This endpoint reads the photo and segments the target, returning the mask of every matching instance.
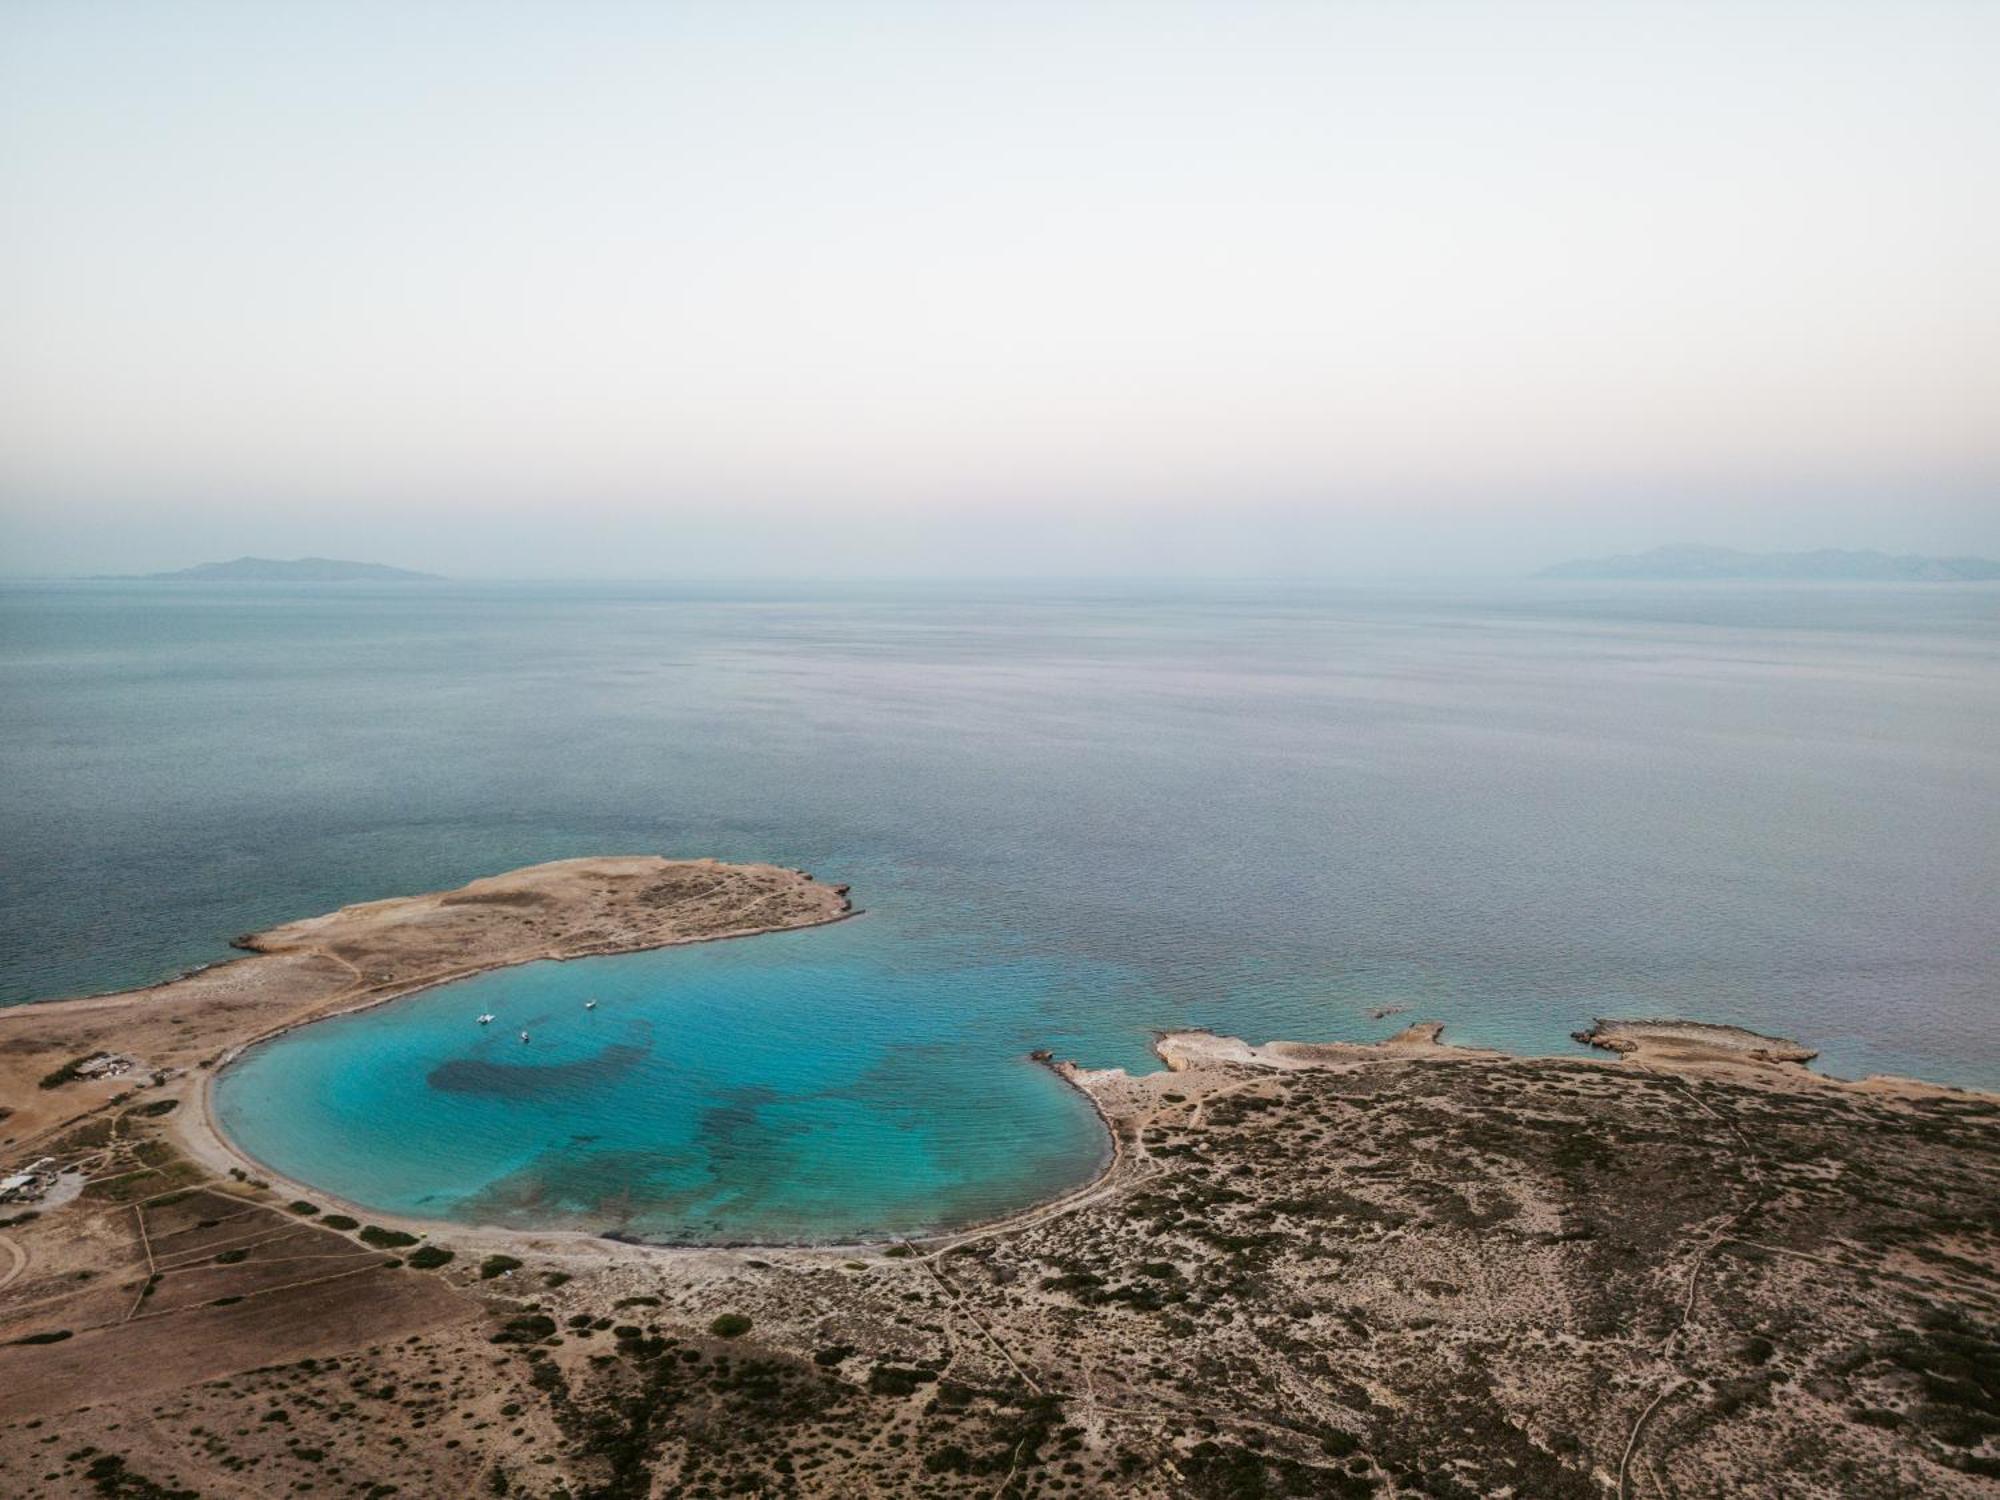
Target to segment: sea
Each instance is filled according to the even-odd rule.
[[[1036,1048],[1095,1067],[1151,1068],[1157,1031],[1200,1026],[1250,1038],[1369,1040],[1435,1018],[1452,1041],[1563,1056],[1594,1017],[1682,1017],[1737,1023],[1818,1047],[1822,1069],[2000,1088],[2000,589],[1990,585],[1017,583],[214,585],[103,581],[0,584],[0,1003],[136,986],[230,957],[230,936],[361,900],[417,892],[555,857],[640,852],[791,864],[853,887],[857,919],[779,936],[499,971],[257,1046],[217,1080],[219,1118],[242,1148],[280,1173],[375,1210],[459,1222],[587,1229],[671,1242],[839,1242],[924,1233],[1022,1207],[1089,1179],[1107,1146],[1088,1102],[1028,1056]]]

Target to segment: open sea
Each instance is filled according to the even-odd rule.
[[[133,986],[229,956],[229,936],[360,900],[426,890],[556,856],[643,851],[796,864],[854,888],[860,919],[777,937],[502,971],[299,1032],[249,1053],[217,1085],[223,1122],[244,1149],[283,1172],[384,1212],[694,1240],[837,1240],[936,1229],[1023,1205],[1089,1177],[1105,1145],[1086,1103],[1025,1056],[1040,1046],[1088,1064],[1148,1068],[1153,1031],[1197,1024],[1257,1039],[1376,1039],[1417,1018],[1444,1019],[1449,1039],[1558,1054],[1594,1015],[1728,1020],[1818,1046],[1823,1067],[2000,1087],[2000,587],[1699,585],[629,585],[233,586],[92,582],[0,585],[0,1003]]]

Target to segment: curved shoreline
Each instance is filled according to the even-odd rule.
[[[1944,1425],[1849,1423],[1838,1412],[1891,1409],[1912,1375],[1901,1358],[1854,1367],[1853,1348],[1961,1354],[1970,1318],[2000,1304],[2000,1240],[1974,1231],[2000,1173],[2000,1102],[1912,1084],[1899,1096],[1806,1073],[1785,1041],[1665,1021],[1615,1023],[1622,1055],[1527,1057],[1445,1045],[1434,1020],[1377,1043],[1251,1042],[1206,1031],[1162,1031],[1131,1073],[1032,1057],[1093,1107],[1110,1150],[1089,1181],[1013,1212],[917,1239],[858,1244],[669,1243],[381,1217],[304,1187],[316,1205],[356,1209],[354,1221],[289,1213],[284,1186],[230,1181],[168,1149],[201,1074],[142,1089],[128,1106],[59,1148],[92,1187],[0,1244],[0,1266],[26,1258],[0,1309],[0,1427],[55,1425],[160,1485],[186,1485],[251,1458],[276,1487],[324,1480],[323,1454],[394,1459],[352,1477],[418,1490],[484,1490],[547,1453],[565,1465],[543,1480],[594,1491],[642,1425],[662,1442],[639,1453],[653,1487],[694,1488],[683,1453],[729,1444],[721,1488],[778,1490],[801,1471],[827,1493],[943,1493],[927,1454],[950,1440],[991,1458],[950,1493],[981,1496],[1018,1473],[1024,1418],[1071,1424],[1106,1494],[1182,1495],[1203,1455],[1241,1453],[1225,1470],[1343,1494],[1355,1477],[1482,1493],[1603,1493],[1616,1469],[1666,1462],[1705,1492],[1787,1494],[1807,1454],[1806,1488],[1836,1492],[1857,1473],[1972,1500],[1981,1481]],[[780,1392],[827,1392],[826,1421],[770,1421],[778,1436],[741,1469],[743,1422],[775,1410],[735,1402],[734,1359],[766,1361]],[[1829,1388],[1785,1379],[1726,1430],[1672,1398],[1696,1381],[1725,1393],[1764,1360],[1849,1383]],[[22,1435],[0,1455],[0,1489],[27,1492],[52,1463],[40,1435]],[[925,1428],[915,1454],[889,1443],[921,1406]],[[249,1121],[291,1097],[283,1085],[248,1104]],[[608,1441],[578,1447],[578,1412]],[[363,1225],[431,1232],[428,1246]],[[1441,1346],[1471,1384],[1439,1375]],[[829,1472],[814,1460],[832,1449],[855,1460]]]
[[[592,951],[543,955],[452,971],[355,1004],[282,1025],[233,1045],[204,1071],[188,1102],[192,1106],[178,1134],[192,1157],[227,1174],[232,1167],[248,1172],[277,1191],[324,1199],[339,1210],[399,1229],[501,1236],[560,1236],[661,1249],[726,1248],[721,1242],[684,1246],[656,1245],[585,1230],[522,1228],[398,1214],[368,1206],[285,1174],[256,1156],[228,1133],[215,1108],[214,1091],[224,1071],[254,1048],[265,1046],[306,1027],[359,1014],[480,975],[534,963],[610,957],[829,926],[866,915],[864,909],[850,906],[848,910],[815,922],[731,932],[658,943],[624,945]],[[744,1241],[737,1248],[807,1248]]]
[[[1085,1098],[1103,1132],[1101,1158],[1085,1180],[1009,1211],[960,1224],[860,1239],[652,1241],[611,1230],[518,1227],[384,1212],[278,1171],[230,1136],[215,1107],[216,1079],[245,1053],[319,1021],[349,1016],[480,975],[533,962],[612,956],[828,925],[859,915],[844,886],[823,885],[796,869],[621,856],[551,862],[475,881],[455,890],[360,903],[235,940],[249,954],[140,989],[12,1007],[0,1014],[0,1034],[51,1018],[85,1026],[112,1019],[108,1045],[136,1055],[158,1087],[187,1104],[164,1127],[192,1163],[214,1176],[258,1180],[280,1195],[317,1200],[394,1228],[516,1247],[620,1247],[676,1256],[743,1248],[806,1255],[865,1252],[899,1244],[941,1249],[1048,1219],[1094,1200],[1145,1154],[1134,1105],[1158,1074],[1086,1069],[1039,1051],[1030,1056]],[[1583,1038],[1618,1055],[1564,1060],[1585,1067],[1755,1074],[1794,1086],[1985,1097],[1977,1091],[1877,1076],[1854,1082],[1804,1070],[1810,1049],[1713,1022],[1600,1020]],[[1491,1062],[1553,1060],[1443,1044],[1440,1022],[1420,1022],[1381,1042],[1251,1044],[1205,1031],[1156,1032],[1152,1049],[1168,1071],[1215,1066],[1262,1069],[1361,1065],[1395,1058]],[[132,1090],[110,1079],[64,1085],[62,1101],[91,1103],[6,1143],[21,1152],[126,1099]],[[49,1043],[38,1066],[82,1043]]]
[[[570,1245],[641,1250],[653,1254],[686,1255],[735,1250],[822,1254],[876,1252],[902,1244],[922,1246],[995,1231],[1069,1207],[1104,1183],[1120,1163],[1122,1145],[1114,1121],[1098,1098],[1064,1071],[1066,1064],[1047,1064],[1049,1070],[1085,1099],[1103,1130],[1104,1149],[1086,1181],[1000,1215],[975,1219],[965,1225],[907,1233],[885,1232],[878,1238],[776,1240],[755,1238],[676,1241],[649,1240],[614,1230],[512,1226],[408,1214],[372,1207],[276,1170],[231,1138],[215,1114],[212,1091],[222,1068],[211,1071],[194,1092],[191,1113],[179,1134],[194,1159],[226,1175],[232,1168],[244,1170],[278,1194],[322,1200],[322,1205],[381,1225],[427,1236],[437,1234],[546,1252],[548,1240]],[[243,1050],[275,1040],[282,1032],[244,1044]]]
[[[1231,1067],[1250,1073],[1356,1068],[1398,1062],[1456,1065],[1556,1063],[1613,1074],[1622,1070],[1759,1080],[1770,1086],[1925,1097],[1952,1096],[2000,1102],[2000,1094],[1888,1075],[1850,1080],[1807,1070],[1810,1048],[1724,1023],[1673,1020],[1615,1021],[1598,1018],[1593,1026],[1621,1039],[1608,1057],[1515,1053],[1445,1042],[1443,1022],[1417,1022],[1378,1042],[1300,1042],[1281,1040],[1258,1044],[1198,1027],[1155,1031],[1152,1049],[1162,1068],[1135,1075],[1122,1068],[1089,1069],[1040,1049],[1027,1055],[1087,1101],[1103,1132],[1105,1151],[1088,1179],[1013,1210],[955,1227],[861,1239],[655,1241],[611,1231],[495,1225],[392,1213],[374,1209],[274,1171],[227,1138],[212,1116],[205,1120],[210,1136],[237,1165],[252,1167],[275,1190],[315,1196],[357,1217],[425,1236],[450,1234],[456,1243],[550,1255],[586,1251],[613,1257],[622,1250],[679,1258],[748,1251],[789,1259],[844,1258],[908,1248],[929,1259],[985,1238],[1017,1232],[1088,1206],[1123,1189],[1132,1167],[1146,1158],[1138,1140],[1148,1118],[1136,1112],[1135,1100],[1157,1107],[1151,1096],[1173,1075]],[[201,1091],[200,1113],[209,1117],[211,1076]]]
[[[857,914],[844,885],[822,884],[802,870],[641,855],[558,860],[481,878],[454,889],[354,904],[233,940],[248,954],[139,989],[37,1002],[0,1010],[0,1091],[20,1100],[7,1146],[22,1149],[93,1115],[133,1086],[156,1087],[219,1068],[247,1048],[318,1020],[364,1010],[479,974],[531,962],[617,954],[825,925]],[[116,1061],[102,1076],[77,1077],[76,1066],[101,1055]]]

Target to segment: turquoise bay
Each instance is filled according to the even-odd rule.
[[[866,916],[830,928],[503,970],[300,1030],[253,1050],[219,1077],[214,1104],[225,1131],[278,1171],[388,1212],[490,1224],[613,1231],[662,1242],[871,1240],[966,1224],[1014,1209],[1089,1178],[1109,1147],[1085,1099],[1026,1055],[1062,997],[1089,1002],[1093,981],[1113,989],[1117,978],[1027,961],[962,965],[935,944],[887,943]]]

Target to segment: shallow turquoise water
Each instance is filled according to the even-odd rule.
[[[252,1052],[222,1075],[216,1101],[225,1128],[271,1166],[384,1210],[481,1222],[614,1230],[659,1239],[868,1239],[989,1217],[1087,1177],[1104,1156],[1104,1138],[1083,1098],[1026,1057],[1039,1016],[1118,978],[1027,961],[959,967],[935,944],[874,944],[865,920],[797,933],[502,971],[311,1028]]]
[[[798,864],[853,887],[865,918],[808,933],[502,973],[287,1037],[224,1073],[219,1101],[239,1140],[271,1165],[377,1208],[707,1238],[836,1238],[949,1223],[1033,1200],[1088,1175],[1103,1142],[1082,1101],[1024,1058],[1036,1046],[1092,1064],[1146,1065],[1152,1030],[1197,1023],[1251,1036],[1367,1038],[1433,1016],[1464,1041],[1557,1053],[1592,1015],[1673,1015],[1736,1022],[1813,1043],[1832,1072],[1895,1071],[1994,1088],[2000,1073],[2000,588],[1064,586],[234,588],[80,584],[0,586],[0,1001],[126,986],[224,956],[231,933],[569,854],[645,851]]]

